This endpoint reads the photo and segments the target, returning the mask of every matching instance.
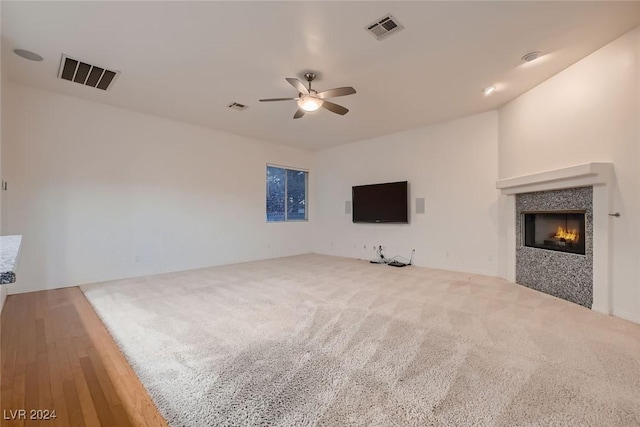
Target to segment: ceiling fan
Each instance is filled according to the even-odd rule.
[[[292,98],[282,98],[260,99],[261,102],[285,101],[296,100],[299,108],[292,118],[297,119],[303,117],[306,112],[312,112],[317,110],[322,107],[336,114],[345,115],[349,110],[343,106],[327,101],[326,98],[355,94],[356,90],[352,87],[344,87],[336,88],[321,92],[311,89],[311,82],[316,78],[316,74],[307,72],[304,76],[308,84],[308,88],[299,79],[293,78],[285,78],[299,92],[298,97]]]

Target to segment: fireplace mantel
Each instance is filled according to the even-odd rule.
[[[610,185],[613,181],[614,171],[612,163],[587,163],[579,165],[522,176],[514,177],[500,180],[496,182],[496,188],[501,190],[502,194],[508,195],[541,191],[555,190],[569,188],[599,185]]]
[[[611,258],[612,254],[611,245],[612,210],[615,181],[614,168],[613,163],[599,162],[592,162],[558,169],[498,180],[495,185],[505,197],[502,225],[506,239],[506,279],[515,283],[516,249],[516,232],[515,227],[516,219],[515,196],[518,194],[581,187],[593,187],[593,310],[607,314],[612,314],[612,301]]]

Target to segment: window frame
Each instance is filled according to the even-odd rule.
[[[265,195],[264,199],[266,203],[269,192],[269,182],[266,178],[268,173],[268,168],[276,168],[284,170],[285,181],[284,184],[284,220],[269,220],[268,217],[267,205],[265,204],[265,219],[268,224],[273,223],[302,222],[309,222],[309,170],[305,168],[287,166],[269,163],[267,163],[265,170]],[[289,201],[287,196],[288,192],[288,171],[299,172],[305,172],[305,183],[304,188],[305,194],[304,202],[305,210],[304,215],[305,213],[304,219],[288,219],[288,207]]]

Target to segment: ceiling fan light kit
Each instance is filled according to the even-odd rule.
[[[317,110],[322,107],[323,101],[317,98],[312,95],[307,95],[300,98],[297,102],[298,106],[306,112],[312,112]]]
[[[297,101],[298,109],[293,117],[295,119],[303,117],[306,112],[311,112],[316,111],[322,107],[334,113],[341,115],[345,115],[349,110],[344,107],[326,100],[326,98],[350,95],[357,93],[353,87],[344,87],[336,88],[321,92],[311,89],[311,82],[316,78],[316,74],[312,73],[307,73],[303,76],[308,83],[308,87],[302,82],[295,78],[285,78],[294,88],[298,90],[298,97],[294,98],[280,98],[260,99],[260,102],[286,101],[293,100]]]

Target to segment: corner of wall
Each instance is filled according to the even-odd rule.
[[[4,303],[7,297],[8,292],[6,286],[0,286],[0,315],[2,312],[2,310],[4,306]]]
[[[2,62],[1,47],[0,50],[0,182],[4,179],[2,173],[2,141],[3,137],[4,129],[2,118],[3,114],[3,104],[5,104],[5,100],[4,91],[6,87],[5,80],[6,82],[6,74],[3,70],[4,63]],[[1,188],[0,190],[0,236],[3,232],[2,207],[2,200],[3,196]],[[1,16],[2,4],[0,4],[0,24],[1,22]],[[0,47],[3,45],[3,41],[0,35]]]
[[[3,111],[2,104],[4,104],[3,90],[5,85],[6,73],[2,72],[3,64],[1,57],[2,56],[0,53],[0,181],[2,178],[2,135],[4,127],[2,125],[2,115]],[[8,292],[6,286],[0,286],[0,314],[1,314]],[[3,228],[2,225],[2,191],[0,188],[0,235],[2,235]],[[1,21],[1,14],[2,6],[0,3],[0,23]],[[0,36],[0,46],[2,46],[2,39]]]

